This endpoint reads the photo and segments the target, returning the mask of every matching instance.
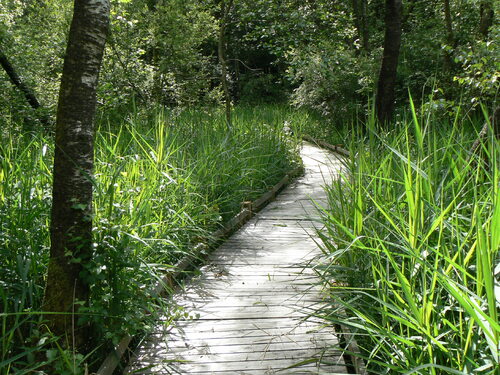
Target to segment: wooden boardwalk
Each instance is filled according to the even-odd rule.
[[[323,327],[320,321],[308,316],[321,302],[321,290],[316,284],[315,274],[308,266],[319,253],[314,239],[315,229],[319,224],[315,207],[311,200],[326,205],[326,195],[321,186],[331,181],[340,170],[340,161],[332,154],[307,143],[303,146],[302,153],[306,174],[290,185],[270,204],[214,252],[199,276],[193,279],[182,292],[174,296],[172,302],[181,307],[188,317],[183,316],[174,322],[160,322],[153,333],[140,345],[125,374],[183,374],[200,375],[217,374],[221,375],[312,374],[348,374],[338,348],[338,341],[331,327]],[[302,362],[303,366],[294,366]]]

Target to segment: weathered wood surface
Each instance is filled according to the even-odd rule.
[[[242,375],[289,374],[348,374],[339,350],[338,340],[331,327],[323,327],[322,322],[310,316],[322,302],[321,289],[311,268],[319,252],[314,239],[316,229],[321,227],[314,201],[321,205],[326,205],[326,195],[322,186],[332,181],[340,171],[341,163],[334,155],[309,144],[305,144],[302,151],[306,174],[290,185],[270,204],[233,235],[212,254],[198,276],[191,280],[186,287],[171,299],[172,312],[179,317],[173,322],[168,315],[159,323],[152,334],[139,346],[125,374],[238,374]]]

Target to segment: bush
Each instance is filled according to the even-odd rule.
[[[289,77],[297,86],[292,95],[292,101],[294,105],[316,110],[322,115],[339,123],[344,122],[350,122],[357,117],[357,113],[366,113],[366,99],[373,93],[374,87],[375,68],[371,58],[355,55],[354,51],[336,48],[326,43],[316,46],[312,46],[302,51],[295,50],[291,52],[289,57],[291,62],[288,72]]]
[[[91,300],[80,323],[88,323],[92,328],[91,335],[96,352],[91,358],[75,357],[75,361],[99,362],[99,353],[126,334],[132,335],[148,328],[160,301],[152,296],[152,289],[158,282],[160,273],[172,268],[181,257],[193,253],[193,248],[226,220],[238,212],[242,201],[252,200],[265,191],[296,165],[295,144],[284,137],[282,130],[284,121],[290,113],[280,107],[240,108],[235,111],[232,131],[228,133],[223,112],[195,110],[176,112],[160,109],[131,113],[119,122],[113,124],[103,119],[97,132],[95,152],[94,237],[94,256],[85,267],[85,275],[91,285]],[[13,134],[13,127],[0,138],[0,292],[0,374],[27,373],[44,365],[53,367],[52,373],[79,374],[83,369],[81,362],[74,367],[73,354],[62,349],[54,338],[39,330],[44,283],[48,259],[53,147],[53,140],[42,134]],[[179,312],[166,308],[171,317]]]

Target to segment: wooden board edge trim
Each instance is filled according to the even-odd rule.
[[[346,347],[345,349],[349,352],[359,354],[359,356],[346,355],[349,357],[348,360],[353,368],[355,374],[363,375],[367,374],[366,368],[363,360],[360,355],[360,351],[354,335],[350,331],[348,327],[344,325],[336,325],[336,328],[339,334],[339,335],[343,336]],[[350,157],[350,152],[342,147],[330,144],[324,141],[316,139],[308,135],[303,135],[302,138],[306,141],[310,142],[324,148],[342,155],[346,157]]]
[[[293,181],[293,179],[303,174],[304,170],[303,166],[299,166],[288,173],[276,184],[267,192],[257,199],[252,202],[248,202],[237,215],[224,224],[222,228],[212,233],[209,239],[210,249],[201,249],[197,252],[186,256],[180,259],[175,265],[170,272],[166,273],[154,288],[152,294],[155,295],[167,295],[173,290],[173,286],[175,282],[183,272],[191,266],[195,260],[206,256],[225,238],[238,229],[246,222],[257,212],[263,208],[275,198],[277,194]],[[95,374],[98,375],[112,375],[125,353],[128,349],[133,337],[126,335],[105,359]]]
[[[123,337],[115,348],[105,359],[98,371],[97,374],[112,374],[120,362],[127,349],[129,348],[129,345],[132,340],[132,336],[127,335]]]
[[[364,362],[361,356],[361,352],[358,345],[354,335],[346,325],[340,324],[335,324],[335,329],[340,337],[339,338],[344,350],[343,356],[347,367],[351,369],[351,373],[359,375],[368,375]],[[354,353],[359,354],[356,356],[347,353]]]
[[[322,140],[317,139],[312,137],[308,135],[303,135],[302,138],[304,140],[315,144],[321,147],[342,155],[348,157],[350,156],[350,152],[344,148],[340,146],[334,145],[332,145]]]

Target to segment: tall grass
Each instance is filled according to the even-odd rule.
[[[95,252],[91,263],[86,265],[91,286],[91,302],[86,316],[93,328],[94,348],[105,348],[105,341],[114,342],[125,333],[132,334],[148,326],[148,314],[159,301],[151,300],[150,291],[157,280],[159,272],[172,267],[180,257],[192,253],[194,245],[239,210],[241,202],[253,199],[275,183],[297,163],[295,144],[283,136],[283,121],[294,116],[277,107],[261,107],[257,109],[242,108],[235,111],[233,130],[228,134],[223,115],[215,111],[190,110],[179,113],[159,109],[142,113],[136,111],[119,120],[103,117],[96,133],[94,196],[94,232]],[[78,374],[85,369],[53,345],[54,338],[38,330],[42,315],[40,311],[49,246],[49,217],[51,198],[53,140],[41,134],[23,134],[6,130],[0,142],[0,375],[28,373],[49,362],[57,373]]]
[[[453,124],[435,124],[429,116],[420,118],[413,107],[409,119],[398,127],[386,132],[371,132],[365,142],[353,141],[350,146],[352,157],[346,161],[351,173],[328,189],[331,208],[321,211],[326,228],[321,235],[326,265],[319,270],[331,299],[331,306],[317,313],[333,323],[346,325],[354,332],[369,371],[378,374],[499,374],[500,329],[499,318],[500,296],[500,199],[499,195],[500,171],[500,145],[492,134],[482,145],[481,156],[470,156],[469,150],[477,133],[471,132],[466,121],[457,117]]]

